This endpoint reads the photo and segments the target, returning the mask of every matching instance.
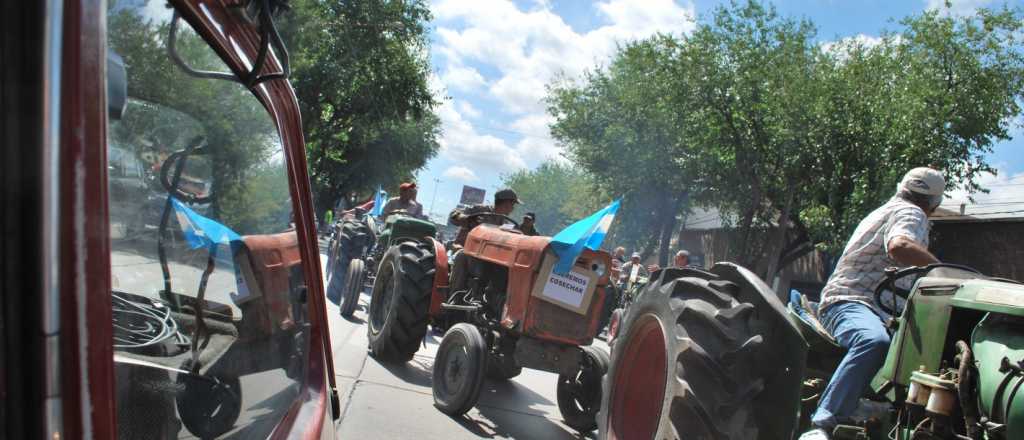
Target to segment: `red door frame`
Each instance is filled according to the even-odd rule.
[[[62,418],[65,438],[116,439],[116,420],[112,347],[110,263],[106,143],[106,6],[103,0],[64,0],[62,57],[60,153],[60,258],[61,374]],[[307,386],[275,429],[272,438],[299,437],[309,439],[334,437],[331,423],[324,423],[331,415],[328,397],[335,383],[312,202],[298,102],[287,80],[271,80],[251,90],[265,106],[278,126],[286,158],[292,203],[312,319]],[[183,18],[198,31],[236,74],[244,73],[244,63],[234,47],[239,48],[249,60],[255,60],[260,39],[255,27],[229,15],[225,7],[231,0],[171,0]],[[270,58],[265,72],[280,69],[276,59]]]

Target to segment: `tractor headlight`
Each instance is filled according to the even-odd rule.
[[[599,277],[604,276],[607,270],[606,265],[600,261],[596,261],[591,264],[591,270],[597,273]]]

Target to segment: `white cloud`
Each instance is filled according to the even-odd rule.
[[[510,124],[510,129],[523,135],[522,139],[516,144],[516,150],[533,163],[538,163],[548,160],[563,160],[562,151],[551,137],[549,128],[554,119],[550,116],[545,114],[532,114],[518,119]]]
[[[477,175],[471,170],[463,166],[453,166],[446,169],[443,173],[443,177],[462,181],[468,183],[478,180]]]
[[[468,101],[464,100],[459,100],[456,104],[460,113],[472,119],[476,119],[481,117],[482,113]]]
[[[951,5],[947,10],[946,5],[946,0],[925,0],[926,5],[925,9],[931,10],[936,8],[944,15],[963,16],[972,14],[979,8],[987,6],[993,3],[993,0],[950,0]]]
[[[490,87],[490,91],[510,113],[543,113],[544,86],[559,73],[575,76],[598,63],[606,61],[613,53],[617,44],[649,36],[657,32],[675,33],[692,31],[695,27],[693,4],[688,2],[684,7],[671,0],[648,0],[641,2],[625,0],[609,0],[596,3],[595,8],[608,24],[584,33],[575,32],[565,21],[542,4],[540,8],[527,11],[519,10],[512,1],[439,0],[432,7],[436,18],[443,24],[438,28],[437,52],[452,62],[474,61],[493,65],[500,75]],[[445,22],[456,22],[461,29],[456,29]]]
[[[965,214],[988,218],[993,217],[1024,216],[1024,172],[1011,174],[999,169],[998,175],[986,174],[981,176],[977,181],[981,187],[989,189],[989,193],[976,193],[970,196],[964,189],[957,189],[947,194],[942,206],[955,211],[959,211],[961,203],[965,204]]]
[[[505,140],[497,137],[478,133],[474,128],[454,107],[450,101],[444,101],[438,110],[443,128],[443,133],[440,140],[441,154],[447,158],[458,163],[466,164],[476,169],[482,168],[497,173],[508,172],[527,167],[526,163],[519,152],[509,147]]]
[[[858,46],[866,48],[873,48],[883,43],[883,38],[878,36],[874,36],[863,34],[859,34],[852,37],[847,37],[832,41],[827,41],[820,43],[821,48],[826,52],[837,52],[839,55],[850,47]]]
[[[441,78],[442,83],[446,85],[449,89],[467,91],[472,91],[485,85],[486,81],[483,77],[477,70],[470,67],[454,64],[449,64],[445,72]]]

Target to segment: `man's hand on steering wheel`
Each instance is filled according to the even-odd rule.
[[[516,229],[520,229],[520,224],[510,217],[505,215],[491,212],[479,212],[481,213],[467,214],[466,218],[475,219],[479,223],[491,224],[499,226],[505,223],[511,223]],[[500,220],[496,222],[487,220]]]

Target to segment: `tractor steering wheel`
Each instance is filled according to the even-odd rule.
[[[970,272],[982,275],[979,271],[970,267],[956,264],[936,263],[925,266],[913,266],[901,269],[890,267],[885,270],[885,277],[877,286],[874,293],[875,303],[884,311],[895,318],[899,318],[902,314],[902,310],[897,310],[897,305],[895,297],[902,297],[905,301],[909,298],[911,291],[897,285],[896,281],[906,277],[929,272],[934,269],[939,268],[951,268]],[[882,301],[882,291],[888,291],[892,293],[893,298],[891,302],[892,308]]]
[[[484,224],[490,224],[500,226],[507,222],[512,223],[515,229],[519,231],[520,224],[508,216],[501,214],[490,212],[482,212],[466,215],[470,218],[476,218],[479,223]]]

